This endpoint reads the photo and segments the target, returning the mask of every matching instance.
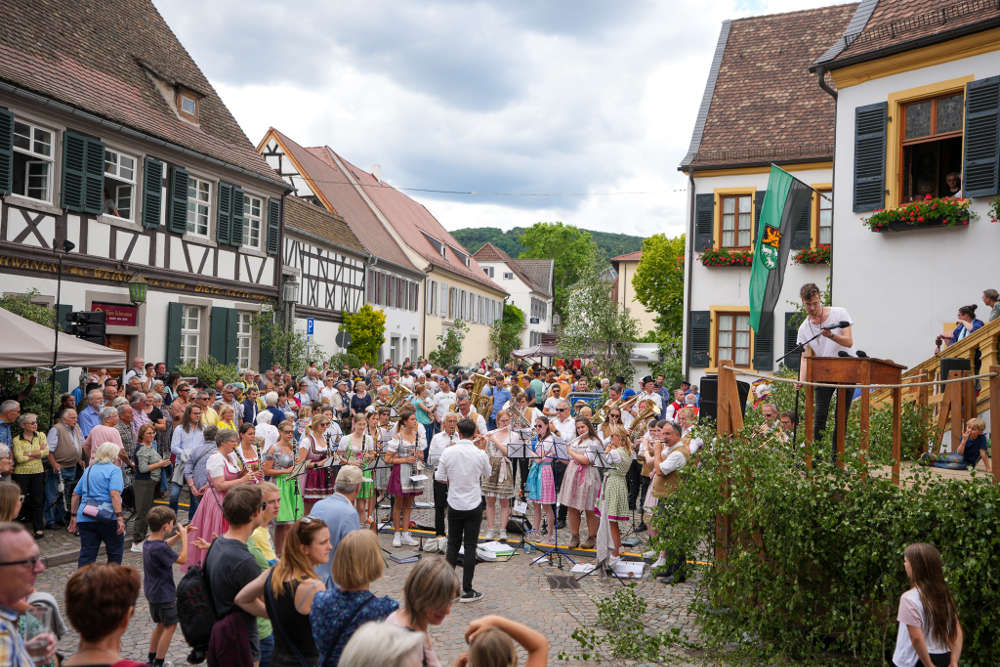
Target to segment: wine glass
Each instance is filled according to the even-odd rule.
[[[24,614],[25,620],[22,626],[22,635],[27,653],[36,666],[44,664],[49,660],[49,648],[56,643],[57,639],[53,631],[53,609],[46,605],[30,605]]]

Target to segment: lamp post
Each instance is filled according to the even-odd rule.
[[[65,239],[60,243],[54,241],[53,246],[55,250],[57,259],[57,287],[54,323],[53,327],[54,331],[54,337],[53,356],[50,381],[50,405],[49,413],[50,419],[54,421],[55,374],[55,368],[57,364],[58,352],[58,340],[61,299],[61,285],[62,263],[63,255],[75,249],[75,244],[67,239]]]
[[[294,309],[298,299],[299,289],[299,284],[297,278],[294,274],[289,274],[285,276],[282,288],[282,295],[285,307],[286,363],[286,370],[291,373],[290,364],[290,358],[291,336],[293,330],[294,314]]]

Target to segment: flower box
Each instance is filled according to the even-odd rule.
[[[905,231],[918,228],[957,227],[966,227],[976,214],[969,209],[969,199],[935,198],[928,195],[922,200],[908,203],[894,209],[877,210],[868,218],[863,218],[862,222],[873,232],[892,231]]]
[[[730,250],[725,248],[721,248],[716,250],[706,250],[701,254],[699,259],[705,267],[730,266],[748,267],[752,266],[753,254],[751,250]]]
[[[821,244],[814,248],[806,248],[801,250],[793,256],[793,261],[797,264],[809,265],[810,264],[830,264],[831,256],[831,245]]]

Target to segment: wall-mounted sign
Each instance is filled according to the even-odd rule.
[[[106,326],[137,326],[137,307],[128,305],[107,303],[99,303],[95,302],[92,305],[92,311],[103,312],[106,314]]]

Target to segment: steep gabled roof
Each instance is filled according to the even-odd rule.
[[[363,253],[365,249],[344,219],[339,215],[330,212],[299,197],[290,196],[285,198],[284,222],[286,227],[293,231],[304,232],[320,239],[326,240],[341,247]]]
[[[723,26],[689,151],[679,167],[683,170],[767,164],[773,161],[787,163],[832,160],[835,112],[835,101],[819,88],[816,77],[809,73],[809,66],[830,44],[832,34],[839,34],[848,23],[857,5],[843,5],[727,21]]]
[[[268,181],[281,182],[256,151],[220,97],[149,0],[5,0],[0,21],[0,80],[129,128],[238,167]],[[198,95],[198,124],[181,120],[153,82],[158,78],[166,88],[178,84]]]
[[[503,250],[490,242],[486,242],[483,246],[472,255],[478,262],[504,262],[508,261],[512,258]]]
[[[625,254],[609,259],[610,263],[625,262],[637,262],[641,260],[642,254],[642,250]]]
[[[863,0],[851,24],[847,26],[839,40],[825,53],[817,59],[815,64],[833,69],[952,39],[959,36],[1000,26],[1000,5],[994,0]]]
[[[508,264],[528,285],[531,289],[548,297],[553,297],[553,281],[554,259],[510,259]]]
[[[506,293],[503,289],[489,278],[467,250],[447,232],[437,219],[421,204],[348,161],[328,147],[306,149],[316,155],[324,154],[324,161],[335,167],[351,182],[358,185],[407,246],[431,264],[473,281],[488,289]]]

